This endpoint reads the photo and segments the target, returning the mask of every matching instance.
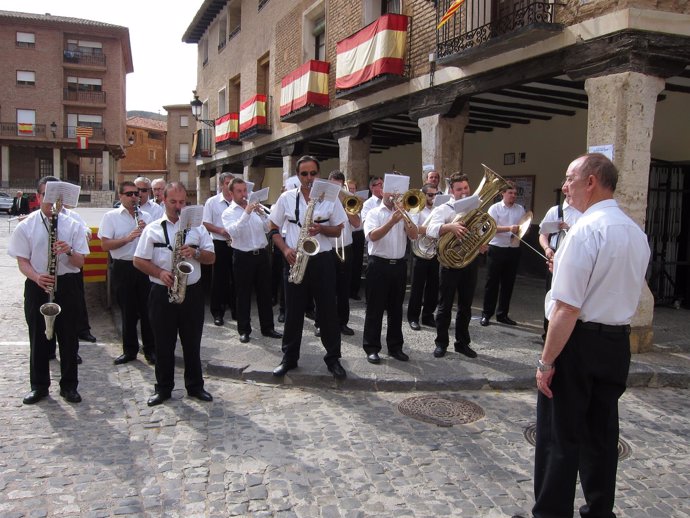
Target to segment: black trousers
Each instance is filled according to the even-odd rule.
[[[345,257],[345,261],[341,261],[333,250],[332,252],[336,269],[336,287],[337,309],[338,318],[340,326],[344,326],[348,324],[349,320],[350,308],[349,298],[350,294],[350,284],[352,272],[352,264],[353,260],[352,251],[352,245],[349,245],[344,248]]]
[[[201,282],[187,286],[185,298],[181,305],[168,302],[168,288],[152,282],[148,303],[149,315],[155,341],[155,348],[157,358],[155,368],[156,382],[155,389],[159,394],[169,395],[174,387],[175,350],[178,334],[183,349],[185,386],[188,392],[201,389],[204,385],[200,356],[200,344],[202,335],[204,316],[204,295]]]
[[[422,320],[433,318],[435,312],[438,304],[439,292],[439,264],[437,258],[426,259],[420,258],[412,254],[412,282],[407,311],[407,318],[408,322],[420,320],[420,312],[422,316]]]
[[[487,277],[485,287],[482,315],[490,318],[496,313],[497,317],[503,317],[508,316],[510,303],[520,258],[520,248],[489,246],[487,258]],[[495,307],[498,298],[498,308]]]
[[[360,291],[363,262],[363,257],[365,245],[365,239],[363,230],[361,231],[353,231],[352,236],[353,241],[352,245],[352,266],[350,280],[350,296],[358,296]]]
[[[438,309],[436,319],[436,325],[437,333],[434,345],[447,349],[449,342],[449,329],[453,304],[457,292],[458,305],[455,322],[455,347],[461,347],[471,344],[469,325],[471,318],[471,307],[477,280],[478,261],[476,259],[464,268],[460,269],[440,267],[440,285]]]
[[[215,317],[219,316],[223,317],[227,308],[229,308],[233,316],[235,315],[235,305],[236,303],[234,281],[232,271],[233,248],[229,247],[226,240],[213,240],[214,248],[216,259],[213,265],[213,269],[210,306],[211,314]]]
[[[382,350],[381,340],[383,313],[387,312],[386,344],[389,352],[402,351],[404,341],[402,330],[402,307],[405,295],[406,283],[407,261],[403,258],[392,261],[374,256],[370,256],[368,261],[366,290],[367,302],[363,334],[363,347],[366,354],[378,353]]]
[[[129,356],[136,357],[139,351],[139,344],[137,330],[137,322],[140,322],[143,351],[146,356],[151,355],[155,350],[154,338],[149,319],[148,306],[148,301],[151,283],[148,276],[133,266],[133,261],[114,259],[112,263],[113,285],[118,305],[121,311],[122,321],[123,353]]]
[[[572,517],[576,482],[578,471],[586,503],[579,511],[582,517],[614,518],[613,511],[618,455],[617,449],[619,430],[618,400],[625,390],[630,360],[629,337],[627,332],[602,332],[583,329],[577,325],[562,352],[555,361],[555,372],[552,382],[553,399],[548,399],[542,393],[538,394],[535,464],[535,503],[533,514],[536,518]]]
[[[269,250],[267,248],[253,252],[243,252],[239,250],[233,250],[233,271],[237,300],[236,307],[237,325],[239,334],[250,334],[252,330],[250,313],[252,292],[256,293],[257,306],[261,332],[264,333],[272,331],[274,327],[271,299],[271,288]]]
[[[61,377],[60,382],[61,389],[65,390],[76,389],[78,385],[78,366],[77,362],[78,340],[79,331],[78,326],[79,299],[81,295],[78,278],[81,273],[71,273],[58,276],[57,288],[54,300],[60,307],[62,312],[54,320],[54,332],[59,344]],[[40,312],[40,306],[48,301],[49,297],[47,293],[34,282],[27,279],[25,283],[24,296],[24,310],[29,332],[30,350],[30,382],[32,390],[47,390],[51,383],[49,365],[49,356],[51,352],[50,342],[45,335],[45,318]]]
[[[85,299],[85,293],[83,273],[83,268],[78,279],[80,292],[81,292],[79,315],[79,321],[78,328],[79,334],[86,333],[90,333],[90,326],[87,305]]]
[[[287,268],[285,278],[286,316],[282,343],[283,363],[290,365],[296,365],[299,359],[301,342],[304,323],[304,314],[308,305],[315,299],[317,315],[321,331],[321,341],[326,351],[324,361],[329,366],[341,358],[341,335],[336,308],[335,279],[335,266],[332,253],[328,251],[319,253],[309,258],[302,284],[294,284],[287,281]]]

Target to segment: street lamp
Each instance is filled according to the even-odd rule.
[[[57,125],[55,121],[53,121],[50,125],[50,127],[53,139],[54,138],[56,138],[57,129]]]
[[[203,104],[200,100],[196,90],[193,90],[193,94],[194,98],[190,103],[193,115],[196,121],[200,122],[207,125],[211,127],[215,127],[215,120],[208,120],[200,118]]]

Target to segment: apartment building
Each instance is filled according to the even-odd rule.
[[[0,11],[0,166],[0,181],[4,187],[34,188],[38,178],[50,174],[95,190],[111,190],[119,160],[125,153],[125,93],[126,75],[133,70],[128,28],[95,21],[41,14]],[[95,178],[92,170],[82,171],[82,159],[101,163],[101,173]]]
[[[161,177],[167,180],[168,173],[167,164],[167,122],[143,117],[128,117],[126,124],[126,131],[127,143],[126,154],[120,162],[120,173],[117,181],[132,181],[141,175],[151,180]]]
[[[197,180],[196,169],[191,151],[196,127],[196,123],[192,115],[192,111],[189,104],[163,106],[167,113],[167,153],[168,181],[180,181],[187,189],[188,201],[195,203],[203,203],[197,200]]]
[[[671,2],[567,0],[559,3],[539,0],[465,0],[440,28],[436,28],[454,2],[450,0],[310,0],[287,2],[272,0],[204,0],[182,39],[198,46],[197,95],[202,105],[201,119],[215,121],[215,128],[197,127],[213,136],[197,139],[203,145],[195,149],[196,164],[204,181],[222,170],[238,171],[259,184],[279,185],[282,172],[290,173],[298,157],[306,152],[324,159],[324,170],[341,169],[363,189],[370,175],[398,170],[411,176],[413,186],[419,186],[422,164],[433,164],[445,177],[458,170],[468,173],[474,186],[480,182],[484,164],[518,183],[522,204],[534,212],[537,223],[553,203],[569,160],[591,148],[610,154],[621,172],[617,195],[619,203],[642,227],[649,218],[654,226],[647,226],[655,255],[650,282],[658,299],[690,295],[690,273],[679,264],[690,256],[689,227],[679,234],[672,223],[682,203],[690,156],[686,135],[690,134],[690,6]]]

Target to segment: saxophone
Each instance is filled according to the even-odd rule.
[[[40,313],[44,316],[45,324],[45,335],[48,340],[52,340],[54,333],[54,324],[56,317],[61,313],[61,307],[53,301],[57,287],[57,256],[54,250],[54,245],[57,240],[58,226],[58,216],[62,208],[62,200],[60,197],[52,207],[51,221],[48,244],[48,274],[54,277],[54,281],[53,286],[48,289],[49,298],[48,302],[41,305],[39,309]]]
[[[187,229],[185,228],[176,231],[173,253],[172,271],[173,275],[173,286],[168,289],[169,302],[175,304],[182,304],[186,294],[187,281],[188,277],[195,270],[191,262],[183,261],[180,251],[183,245],[184,247]]]
[[[318,241],[315,237],[309,236],[309,228],[313,222],[313,213],[315,209],[316,203],[323,200],[323,194],[318,198],[312,198],[309,202],[305,215],[304,223],[301,228],[296,248],[296,259],[294,264],[290,267],[288,281],[294,284],[301,284],[303,280],[309,258],[319,253],[320,245]]]

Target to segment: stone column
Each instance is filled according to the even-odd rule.
[[[105,150],[102,153],[102,186],[101,190],[105,191],[114,190],[111,187],[111,166],[110,155],[109,151]]]
[[[469,120],[469,103],[465,103],[457,116],[452,116],[436,114],[420,117],[417,122],[421,132],[421,142],[422,164],[433,164],[436,171],[440,173],[442,178],[446,178],[455,172],[462,170],[462,165],[464,138],[464,132]],[[445,184],[441,184],[441,190],[445,190]]]
[[[0,169],[1,171],[0,184],[3,187],[9,187],[10,173],[10,149],[8,145],[4,145],[0,147]]]
[[[211,188],[213,183],[210,175],[210,171],[201,169],[196,179],[197,193],[197,204],[203,205],[210,196],[215,195],[215,189]]]
[[[339,168],[346,176],[348,180],[356,180],[357,190],[363,190],[368,188],[369,176],[369,164],[370,146],[372,138],[370,125],[363,125],[357,127],[336,132],[333,136],[337,139],[339,146]]]
[[[265,167],[261,165],[256,165],[256,162],[253,158],[244,162],[243,175],[245,181],[249,181],[254,183],[253,191],[256,191],[262,188],[262,186],[265,174]]]
[[[56,178],[61,179],[61,171],[62,167],[61,160],[61,148],[53,148],[52,152],[53,156],[53,174]]]
[[[644,230],[645,225],[652,138],[657,97],[664,87],[665,81],[660,78],[636,72],[624,72],[585,80],[585,87],[589,100],[587,146],[602,145],[613,145],[613,161],[619,172],[619,177],[615,197],[621,208]],[[638,353],[651,350],[653,334],[652,324],[654,301],[649,289],[645,284],[642,296],[632,323],[631,352]]]

